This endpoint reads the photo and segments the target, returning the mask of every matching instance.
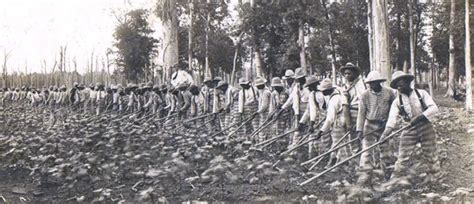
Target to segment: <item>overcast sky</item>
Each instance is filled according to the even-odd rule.
[[[119,14],[135,8],[149,7],[153,0],[39,0],[0,0],[0,62],[3,62],[3,56],[4,52],[11,52],[8,62],[8,73],[20,69],[23,73],[27,62],[29,72],[41,72],[41,60],[46,59],[49,66],[54,64],[54,56],[59,53],[59,47],[63,45],[67,45],[67,56],[72,59],[76,57],[78,64],[78,71],[82,72],[92,50],[96,53],[104,55],[107,48],[112,47],[114,27],[118,24],[113,12]]]

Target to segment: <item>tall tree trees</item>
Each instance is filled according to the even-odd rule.
[[[164,74],[163,76],[168,79],[170,78],[173,71],[177,66],[179,62],[178,34],[178,16],[177,9],[178,5],[176,0],[158,0],[155,12],[160,19],[162,23],[163,34],[162,45],[162,58],[161,60],[163,64]]]
[[[446,95],[450,97],[454,95],[455,83],[455,76],[456,72],[455,65],[455,52],[454,37],[455,15],[456,17],[455,12],[456,4],[455,0],[450,0],[450,22],[449,43],[449,54],[448,81],[448,85]]]
[[[151,59],[156,52],[156,48],[157,40],[150,36],[153,31],[150,27],[147,21],[147,11],[140,9],[129,12],[121,23],[115,29],[114,37],[116,41],[114,45],[117,50],[117,57],[116,62],[122,74],[129,80],[136,82],[144,78],[146,72],[150,72]],[[96,65],[98,62],[96,59]]]
[[[373,37],[373,53],[377,53],[373,57],[374,65],[373,69],[379,71],[383,77],[390,80],[391,76],[390,57],[389,32],[388,21],[387,4],[387,0],[371,0],[372,5],[372,9]]]
[[[4,51],[3,56],[2,73],[3,83],[3,87],[7,87],[11,84],[8,83],[8,73],[7,69],[9,55],[11,54],[11,51],[8,52]]]
[[[472,111],[473,100],[472,97],[472,74],[471,55],[470,26],[470,7],[469,0],[465,0],[465,57],[466,79],[466,110],[468,111]]]

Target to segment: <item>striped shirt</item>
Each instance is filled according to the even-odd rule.
[[[361,78],[359,78],[351,82],[347,82],[347,83],[343,85],[342,90],[343,88],[343,92],[347,92],[348,94],[348,98],[345,97],[345,101],[344,101],[343,105],[349,105],[350,109],[356,110],[358,108],[359,104],[359,100],[362,95],[366,90],[365,84]]]
[[[357,131],[362,131],[366,120],[375,121],[386,121],[389,113],[391,104],[395,98],[395,94],[393,90],[387,87],[382,87],[382,90],[378,93],[371,90],[371,89],[363,93],[360,100],[357,121]]]

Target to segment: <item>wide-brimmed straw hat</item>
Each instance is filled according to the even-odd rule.
[[[278,77],[274,77],[273,79],[272,77],[271,86],[274,87],[283,87],[283,84],[280,78]]]
[[[285,76],[284,74],[283,79],[293,78],[295,74],[293,71],[294,70],[289,69],[285,71]]]
[[[219,77],[215,77],[213,81],[222,81],[222,78],[218,76]]]
[[[249,84],[249,81],[244,77],[243,77],[239,79],[239,85],[242,85]]]
[[[380,73],[379,72],[374,70],[374,71],[369,72],[365,81],[365,83],[376,82],[381,82],[386,81],[386,79],[382,77]]]
[[[414,76],[410,74],[408,74],[402,71],[397,71],[393,73],[392,77],[392,81],[390,83],[390,87],[391,87],[395,89],[398,81],[403,79],[407,79],[410,83],[414,78]]]
[[[307,87],[313,84],[319,83],[321,81],[319,80],[314,76],[309,76],[309,78],[308,76],[305,84],[305,87]]]
[[[224,81],[219,81],[216,87],[217,88],[219,88],[223,86],[228,85],[228,83]]]
[[[360,73],[360,71],[359,67],[358,67],[353,64],[349,62],[350,63],[346,63],[346,65],[345,65],[340,68],[340,72],[343,73],[344,73],[344,71],[348,69],[350,70],[357,71],[355,72]]]
[[[294,78],[297,79],[302,78],[306,76],[306,73],[304,69],[302,68],[297,68],[295,71]]]
[[[266,79],[262,78],[263,77],[259,77],[255,80],[254,84],[255,82],[255,86],[265,85],[266,81],[267,83]]]
[[[320,91],[324,91],[336,88],[333,84],[331,79],[327,78],[326,78],[322,80],[318,88]]]
[[[210,82],[213,80],[211,79],[213,78],[209,77],[206,76],[203,81],[203,83]]]

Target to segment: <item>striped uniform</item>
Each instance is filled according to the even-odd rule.
[[[343,125],[344,120],[342,110],[342,106],[344,99],[342,95],[336,89],[329,97],[325,97],[326,102],[327,106],[327,111],[326,118],[320,130],[324,133],[331,131],[331,148],[335,147],[335,143],[341,139],[344,136],[345,132]],[[348,150],[345,146],[336,151],[331,153],[331,159],[336,159],[340,161],[347,157],[349,155]],[[323,142],[327,144],[327,141]],[[331,130],[332,127],[332,132]]]
[[[366,88],[365,84],[361,78],[358,78],[351,82],[347,82],[347,83],[343,85],[343,92],[346,97],[344,98],[346,99],[343,104],[343,105],[347,105],[349,106],[350,116],[350,120],[352,125],[355,125],[357,121],[359,104],[360,99],[362,95],[366,90]],[[353,153],[360,149],[360,141],[351,144],[351,149]],[[355,129],[351,129],[351,139],[353,139],[355,135]]]
[[[266,87],[262,88],[264,89],[258,90],[258,108],[257,112],[259,113],[256,118],[253,122],[255,123],[253,125],[255,129],[256,128],[263,126],[265,122],[267,119],[269,113],[268,112],[270,104],[271,94],[270,90]],[[257,137],[257,142],[261,142],[265,140],[269,132],[269,128],[268,127],[261,131],[260,131]]]
[[[256,95],[257,93],[254,87],[250,87],[250,88],[246,90],[242,89],[239,91],[238,108],[238,113],[241,117],[242,118],[236,117],[236,122],[245,122],[242,120],[245,120],[251,116],[251,115],[257,111],[258,105],[257,97]],[[250,134],[253,131],[252,122],[249,122],[244,125],[244,127],[240,128],[237,133],[238,136],[242,136]],[[252,138],[247,138],[248,141]]]
[[[322,104],[324,104],[324,97],[322,93],[320,92],[311,91],[309,95],[308,96],[308,104],[306,109],[299,123],[305,124],[309,121],[313,122],[316,126],[317,125],[317,121],[321,120],[320,117],[321,110],[322,108]],[[313,150],[313,148],[316,144],[316,142],[310,142],[308,146],[308,154],[312,156]],[[325,143],[324,147],[326,147],[325,150],[330,147],[330,144],[326,143]],[[326,140],[330,137],[327,134],[324,136]],[[317,128],[319,127],[315,127],[313,128]],[[312,139],[313,135],[311,135]]]
[[[287,109],[291,106],[294,112],[293,128],[297,128],[299,120],[300,120],[306,108],[308,101],[309,90],[305,88],[301,87],[300,83],[295,83],[292,89],[292,91],[287,101],[283,104],[282,109]],[[292,137],[290,141],[289,147],[297,143],[301,136],[301,134],[298,130]]]
[[[225,118],[226,113],[224,112],[221,113],[223,114],[217,115],[221,110],[225,109],[226,105],[226,98],[225,93],[218,89],[215,89],[215,94],[213,98],[213,113],[215,114],[217,125],[221,129],[225,128]]]
[[[277,135],[281,134],[286,130],[288,129],[288,125],[292,123],[287,122],[291,116],[289,111],[287,110],[283,110],[283,111],[279,116],[279,117],[276,121],[272,126],[274,131],[270,133],[273,134]],[[275,111],[279,111],[275,109],[288,99],[288,95],[286,92],[278,93],[275,89],[271,94],[269,110],[269,113],[273,113]]]
[[[365,149],[377,142],[382,134],[390,110],[390,106],[395,98],[395,94],[393,90],[384,86],[379,93],[369,90],[362,94],[359,105],[359,109],[357,121],[356,130],[365,132],[362,141],[362,148]],[[390,156],[388,147],[388,143],[385,143],[380,146],[380,155],[376,155],[374,150],[368,151],[361,154],[359,166],[362,172],[371,175],[373,168],[377,165],[373,157],[380,156],[382,167],[388,166],[389,156]]]
[[[232,124],[232,123],[234,119],[234,115],[238,112],[236,108],[235,111],[233,108],[238,106],[234,105],[238,103],[238,94],[239,90],[229,85],[226,91],[225,104],[225,108],[227,108],[231,111],[229,113],[225,113],[224,123],[224,127],[227,127]]]
[[[421,114],[423,114],[427,119],[427,121],[415,125],[402,132],[400,139],[398,159],[395,165],[394,173],[393,177],[398,177],[405,176],[408,172],[408,163],[415,149],[417,143],[420,143],[422,148],[424,159],[429,165],[429,173],[433,174],[438,172],[440,168],[438,157],[436,150],[435,132],[431,122],[433,121],[435,116],[438,112],[438,108],[429,94],[423,90],[418,90],[420,97],[419,99],[415,91],[412,91],[409,96],[399,93],[398,97],[393,101],[386,126],[393,129],[397,123],[397,116],[406,113],[404,117],[408,120]],[[423,102],[425,107],[423,109]]]

